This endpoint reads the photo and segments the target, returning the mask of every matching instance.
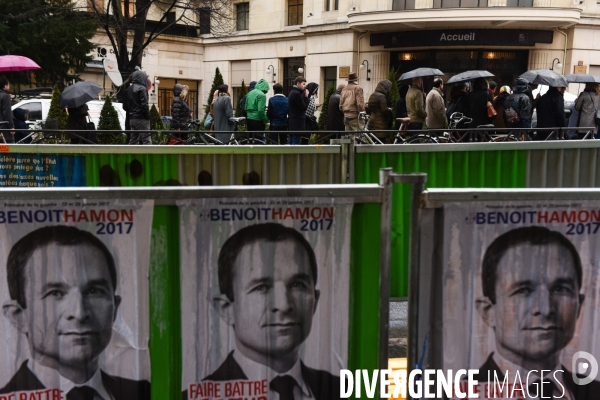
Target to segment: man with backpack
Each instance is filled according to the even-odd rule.
[[[528,88],[528,83],[525,79],[517,78],[514,83],[513,92],[505,101],[503,106],[504,110],[505,125],[509,128],[531,128],[532,108],[531,100],[527,94]]]

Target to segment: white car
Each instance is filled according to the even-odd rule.
[[[12,106],[12,110],[20,108],[29,110],[29,119],[26,123],[31,126],[37,122],[46,120],[50,107],[51,100],[49,99],[32,98],[32,99],[23,100]],[[88,103],[90,119],[95,123],[96,127],[98,127],[101,110],[104,104],[104,101],[90,101]],[[125,129],[125,112],[122,107],[122,104],[113,102],[112,105],[117,112],[120,124],[122,129]]]

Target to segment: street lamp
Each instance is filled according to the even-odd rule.
[[[275,76],[276,78],[276,73],[275,73],[273,65],[269,65],[266,70],[266,74],[269,75],[273,74],[272,75],[272,83],[275,83],[276,81]]]
[[[551,70],[554,70],[554,62],[557,61],[558,61],[556,65],[556,67],[562,70],[562,64],[559,59],[560,58],[555,58],[552,62],[552,66]]]
[[[153,94],[156,93],[156,89],[157,85],[161,84],[160,83],[160,80],[155,76],[153,80],[153,87],[152,92]]]
[[[302,66],[301,66],[297,69],[298,73],[302,74],[305,70],[306,66],[306,64],[302,64]]]
[[[369,69],[369,65],[368,60],[365,59],[360,65],[359,68],[361,70],[365,70],[366,68],[367,74],[366,80],[369,81],[370,81],[370,79],[369,74],[371,73],[371,69]]]

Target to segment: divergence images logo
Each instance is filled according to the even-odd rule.
[[[584,351],[579,351],[574,354],[572,361],[572,375],[574,382],[578,385],[586,385],[592,382],[596,377],[598,373],[598,363],[594,356]],[[581,377],[586,375],[587,373],[587,377]]]

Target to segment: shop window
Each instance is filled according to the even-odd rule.
[[[200,34],[209,34],[211,31],[211,9],[207,7],[205,8],[200,8],[198,12],[199,26]]]
[[[238,31],[245,30],[249,30],[249,3],[238,3],[236,6],[236,28]]]
[[[301,25],[303,22],[303,0],[288,0],[288,25],[290,26],[297,25]]]

